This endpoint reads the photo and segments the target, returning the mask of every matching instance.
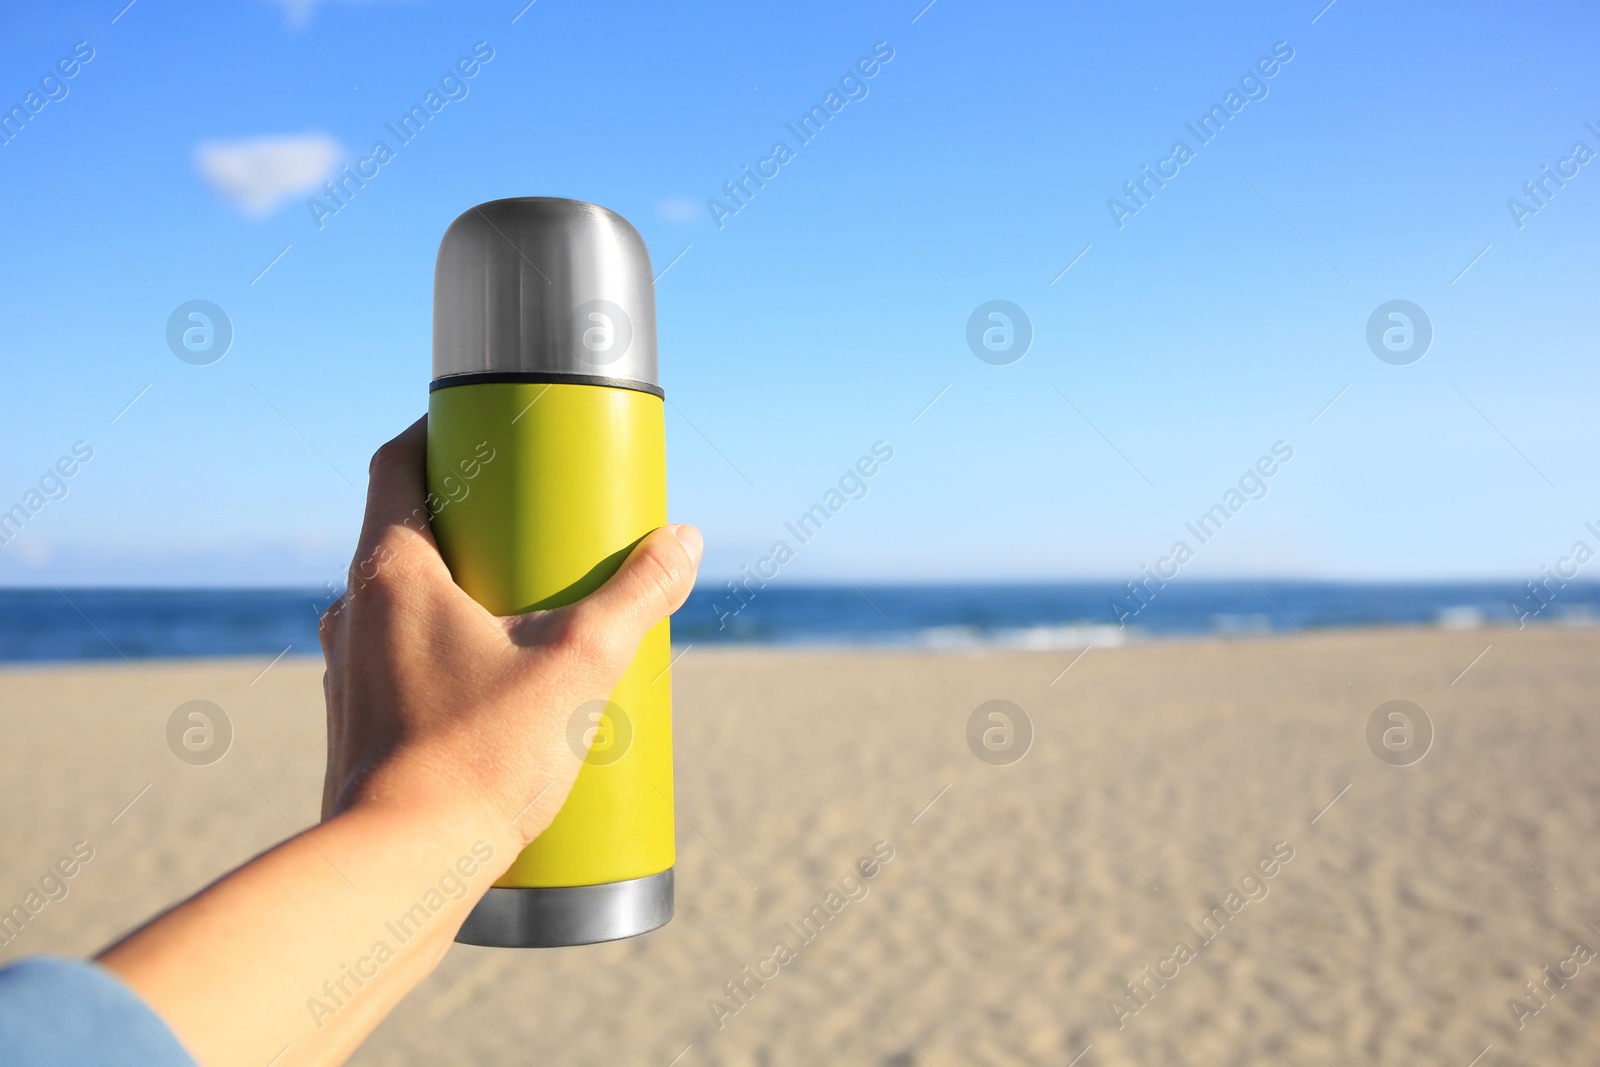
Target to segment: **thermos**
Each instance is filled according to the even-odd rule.
[[[457,217],[443,237],[436,264],[428,442],[428,482],[434,535],[456,582],[490,612],[502,616],[567,605],[600,587],[643,536],[666,523],[664,396],[658,378],[653,277],[645,244],[627,220],[604,208],[575,200],[529,197],[486,202]],[[576,752],[593,740],[570,795],[550,826],[522,852],[466,920],[456,940],[491,947],[550,947],[595,943],[643,934],[673,917],[675,857],[668,622],[662,621],[650,631],[608,701],[562,710]]]

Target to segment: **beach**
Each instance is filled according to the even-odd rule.
[[[1600,723],[1600,629],[1331,630],[1237,639],[1190,639],[1054,652],[689,648],[674,669],[678,858],[676,919],[649,936],[607,945],[539,952],[458,947],[355,1056],[354,1064],[1016,1064],[1571,1064],[1600,1062],[1600,929]],[[0,948],[0,960],[43,951],[82,955],[318,817],[324,737],[320,658],[112,661],[0,668],[0,708],[8,751],[0,788],[0,902],[9,910],[63,858],[76,856],[76,874]],[[181,763],[167,747],[167,718],[188,700],[214,701],[233,724],[230,751],[210,766]],[[1381,760],[1369,743],[1369,718],[1390,700],[1412,701],[1432,724],[1427,754],[1405,766]],[[1031,721],[1032,744],[984,762],[969,746],[969,718],[988,701],[1011,701]]]

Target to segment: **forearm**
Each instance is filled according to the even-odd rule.
[[[419,804],[405,807],[357,807],[279,845],[242,866],[106,950],[98,959],[143,997],[205,1067],[239,1064],[259,1067],[289,1047],[277,1064],[340,1064],[387,1013],[434,968],[474,904],[515,856],[516,841],[510,827],[485,831],[485,823]]]

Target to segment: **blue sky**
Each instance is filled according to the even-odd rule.
[[[658,299],[673,516],[707,531],[709,577],[752,563],[877,440],[895,455],[784,571],[784,581],[1135,578],[1281,440],[1294,454],[1194,557],[1186,574],[1351,578],[1534,577],[1600,519],[1596,448],[1600,157],[1583,165],[1519,227],[1506,202],[1584,143],[1600,153],[1600,81],[1592,57],[1600,16],[1581,4],[1236,4],[1223,11],[1091,0],[1057,4],[850,3],[779,12],[699,0],[602,3],[251,2],[188,6],[118,0],[8,11],[0,46],[0,106],[50,99],[0,146],[4,391],[0,404],[0,510],[20,502],[79,440],[94,452],[0,552],[0,584],[318,585],[341,574],[359,521],[367,456],[426,406],[433,258],[445,226],[472,203],[513,195],[573,196],[613,207],[639,227],[659,269]],[[165,338],[173,309],[199,298],[224,308],[235,334],[225,358],[203,367],[176,359]],[[1015,302],[1032,321],[1031,349],[1009,366],[980,361],[965,340],[969,315],[995,298]],[[1368,317],[1394,298],[1422,307],[1434,336],[1421,361],[1391,366],[1367,347]],[[395,155],[321,227],[306,203],[323,168],[366,158],[379,138]],[[387,129],[480,42],[493,51],[412,142],[401,146]],[[881,42],[894,53],[809,144],[787,130]],[[782,139],[795,155],[720,228],[707,202]],[[1182,139],[1194,154],[1120,229],[1107,202]],[[1276,47],[1293,50],[1208,144],[1187,130]],[[82,40],[94,53],[68,80],[40,82]]]

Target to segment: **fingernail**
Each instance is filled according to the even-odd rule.
[[[704,544],[702,535],[694,526],[686,524],[681,524],[670,527],[673,536],[677,538],[685,549],[694,565],[698,566],[703,552]]]

